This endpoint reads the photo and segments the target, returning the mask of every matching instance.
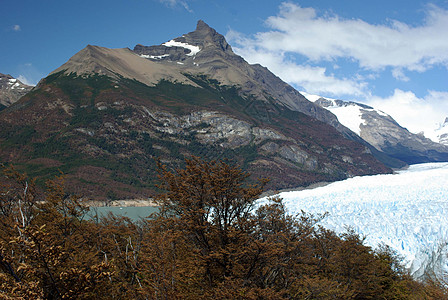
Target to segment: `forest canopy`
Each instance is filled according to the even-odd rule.
[[[248,174],[238,168],[221,161],[205,161],[194,157],[186,160],[184,168],[172,169],[158,163],[161,192],[155,200],[159,206],[159,212],[137,222],[121,216],[109,215],[104,217],[86,218],[87,208],[81,199],[64,191],[64,177],[60,176],[48,182],[46,192],[39,192],[33,180],[9,167],[4,169],[0,182],[0,299],[258,299],[447,299],[447,290],[438,282],[417,282],[406,273],[395,253],[385,246],[374,249],[366,246],[362,237],[350,231],[339,235],[318,225],[325,215],[317,216],[304,213],[289,216],[281,198],[274,197],[264,204],[257,204],[266,181],[262,180],[255,184],[246,184]]]

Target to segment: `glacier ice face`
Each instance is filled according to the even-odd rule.
[[[375,248],[381,243],[388,245],[397,251],[404,259],[405,265],[415,278],[421,278],[427,270],[432,270],[439,274],[448,274],[448,163],[429,163],[410,166],[409,169],[396,172],[397,174],[356,177],[327,185],[323,187],[302,191],[286,192],[280,194],[290,214],[295,214],[302,210],[311,213],[323,213],[328,211],[329,215],[320,223],[325,227],[342,233],[349,227],[358,233],[366,237],[366,244]]]

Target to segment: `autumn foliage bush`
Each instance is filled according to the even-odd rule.
[[[64,194],[63,177],[58,177],[49,182],[46,193],[39,193],[32,180],[10,168],[5,168],[0,184],[0,299],[447,299],[447,290],[435,282],[423,283],[413,280],[402,268],[396,255],[386,247],[373,250],[365,245],[362,237],[350,231],[340,235],[319,226],[319,221],[326,215],[316,216],[307,214],[289,215],[280,198],[275,197],[263,204],[257,204],[266,180],[250,185],[244,183],[248,174],[235,167],[220,161],[203,161],[197,158],[186,160],[185,168],[172,170],[159,163],[161,189],[166,190],[156,198],[160,211],[140,222],[113,215],[86,219],[87,209],[79,198]]]

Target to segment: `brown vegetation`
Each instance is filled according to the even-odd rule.
[[[363,239],[350,231],[341,236],[316,225],[322,216],[313,216],[305,213],[295,216],[288,215],[280,198],[273,198],[266,204],[256,207],[255,203],[262,191],[265,181],[252,185],[243,185],[248,174],[223,162],[206,162],[195,158],[186,161],[186,168],[172,171],[159,164],[161,185],[167,192],[158,196],[159,213],[141,222],[137,223],[123,217],[110,216],[85,220],[86,209],[76,197],[64,195],[63,176],[48,182],[47,192],[43,195],[37,192],[32,181],[12,169],[5,169],[0,188],[0,299],[228,299],[447,299],[447,292],[440,285],[416,282],[403,271],[395,255],[387,248],[373,250],[363,244]]]

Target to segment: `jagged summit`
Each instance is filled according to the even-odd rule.
[[[226,52],[228,51],[233,53],[231,46],[227,42],[224,37],[224,36],[218,33],[212,28],[202,20],[199,20],[195,31],[191,32],[184,36],[187,40],[190,39],[194,43],[198,44],[202,44],[204,48],[211,47],[217,47],[221,50]]]
[[[204,32],[208,31],[209,32],[217,32],[202,20],[198,20],[196,28],[196,31],[200,31]]]
[[[180,64],[186,64],[189,66],[198,66],[200,59],[202,64],[209,58],[215,56],[225,56],[226,59],[238,57],[233,52],[231,47],[226,41],[224,36],[218,33],[203,21],[199,20],[197,24],[196,30],[166,42],[160,45],[152,46],[146,46],[139,44],[134,47],[134,51],[142,57],[153,60],[162,61],[176,62]]]

